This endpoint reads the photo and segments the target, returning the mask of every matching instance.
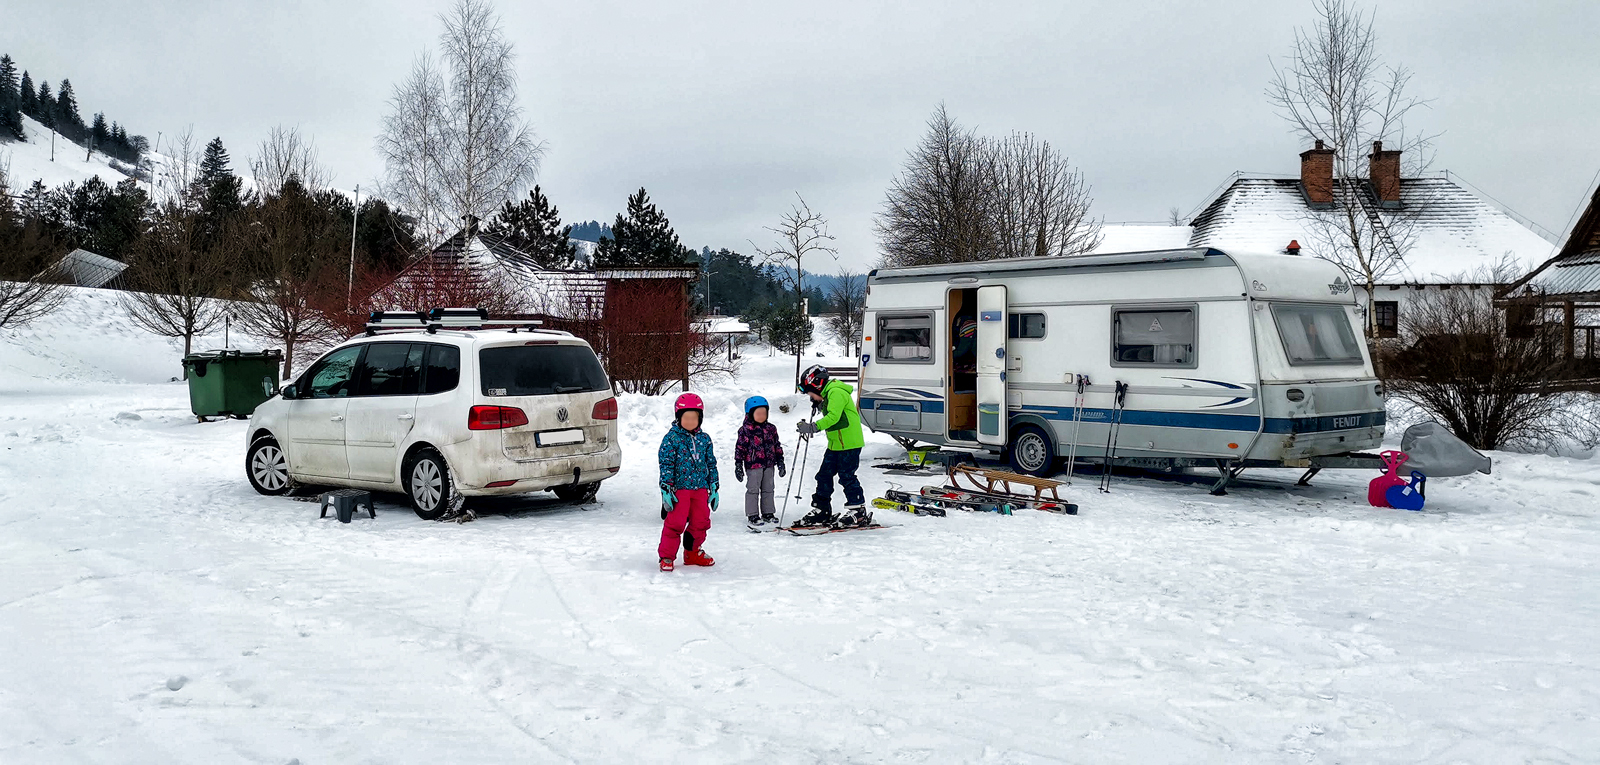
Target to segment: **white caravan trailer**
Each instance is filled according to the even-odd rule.
[[[1204,248],[1058,258],[1029,258],[876,270],[868,276],[859,400],[863,423],[898,439],[1006,453],[1018,471],[1047,476],[1069,454],[1098,463],[1106,457],[1114,416],[1121,419],[1112,453],[1115,464],[1172,469],[1210,463],[1222,472],[1215,493],[1245,467],[1379,467],[1375,457],[1350,453],[1379,446],[1385,427],[1383,391],[1371,364],[1353,291],[1336,265],[1306,256],[1237,254]],[[1113,398],[1118,382],[1128,385],[1120,413]],[[1088,377],[1082,406],[1077,400],[1079,376]]]

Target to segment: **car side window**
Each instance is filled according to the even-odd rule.
[[[368,350],[357,371],[356,396],[366,396],[416,395],[420,389],[420,354],[412,364],[412,349],[418,347],[408,343],[374,343],[368,345]]]
[[[365,346],[351,346],[336,350],[323,358],[311,371],[308,377],[307,390],[301,395],[311,398],[339,398],[351,396],[356,364]]]
[[[459,385],[460,371],[460,351],[457,347],[431,344],[426,346],[427,350],[425,365],[423,394],[433,394],[454,390]]]

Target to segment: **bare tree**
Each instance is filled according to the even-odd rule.
[[[1181,226],[1186,225],[1186,220],[1179,207],[1174,206],[1169,208],[1168,217],[1168,225],[1173,226]]]
[[[130,265],[124,275],[129,291],[119,293],[119,300],[131,321],[156,335],[183,339],[185,356],[192,351],[194,336],[210,331],[222,318],[224,305],[215,297],[226,289],[230,274],[222,253],[203,248],[198,214],[169,201],[163,206],[153,221],[151,229],[136,242]]]
[[[258,193],[265,195],[277,195],[286,181],[293,176],[307,189],[320,190],[328,186],[331,179],[321,163],[313,140],[301,134],[297,128],[280,126],[270,128],[268,137],[259,144],[256,156],[250,164]]]
[[[466,218],[487,219],[503,201],[521,195],[537,173],[544,150],[517,104],[513,45],[506,39],[500,20],[487,0],[457,0],[451,11],[439,17],[444,26],[440,42],[447,73],[436,70],[428,56],[419,57],[408,80],[397,86],[378,146],[387,166],[386,195],[421,216],[427,244],[435,244]]]
[[[859,355],[863,327],[862,322],[865,300],[866,279],[861,275],[848,270],[840,271],[838,279],[828,293],[828,298],[835,312],[828,317],[827,324],[830,330],[843,346],[845,356]]]
[[[1082,176],[1061,153],[1047,142],[1027,133],[1014,133],[1007,138],[988,142],[992,157],[997,244],[999,257],[1045,257],[1080,255],[1092,250],[1101,242],[1100,223],[1089,216],[1092,199]]]
[[[1379,212],[1360,182],[1370,146],[1379,141],[1402,153],[1405,171],[1414,176],[1430,165],[1433,135],[1406,132],[1406,118],[1429,102],[1409,94],[1410,71],[1402,67],[1385,65],[1379,52],[1373,14],[1364,14],[1352,0],[1313,0],[1318,21],[1314,29],[1297,29],[1291,54],[1275,70],[1265,94],[1281,116],[1304,140],[1332,150],[1334,186],[1331,209],[1308,214],[1308,252],[1339,265],[1355,284],[1366,286],[1369,297],[1375,284],[1402,271],[1404,258],[1414,239],[1414,224],[1427,200],[1411,199],[1402,209]],[[1375,332],[1369,304],[1369,336]]]
[[[198,204],[191,197],[198,171],[200,150],[197,145],[192,125],[188,125],[181,131],[173,136],[164,152],[167,160],[161,173],[157,176],[156,189],[150,198],[153,204],[171,203],[189,205]]]
[[[765,228],[779,238],[772,246],[764,248],[751,242],[763,263],[772,267],[780,283],[793,288],[795,296],[795,310],[804,319],[803,261],[806,257],[825,254],[837,260],[838,253],[831,243],[836,239],[829,232],[826,218],[819,213],[811,211],[803,198],[797,193],[798,203],[782,216],[778,225]],[[803,348],[796,348],[796,380],[799,376]]]
[[[67,293],[55,265],[62,249],[38,220],[19,220],[8,186],[6,164],[0,164],[0,328],[25,325],[54,311],[65,300]]]
[[[884,205],[875,222],[885,265],[906,266],[930,263],[978,261],[997,257],[992,153],[986,142],[972,131],[958,124],[941,103],[927,122],[928,130],[919,144],[910,151],[901,174],[892,181]]]
[[[1545,449],[1565,440],[1592,447],[1600,438],[1600,424],[1594,417],[1592,403],[1582,400],[1583,394],[1565,393],[1551,387],[1564,361],[1560,336],[1547,332],[1518,333],[1508,331],[1505,312],[1493,306],[1491,288],[1432,289],[1418,293],[1400,316],[1401,344],[1391,348],[1386,382],[1392,394],[1411,402],[1436,417],[1462,439],[1478,449],[1494,449],[1509,445]],[[1456,282],[1509,285],[1518,278],[1518,269],[1508,257],[1495,266],[1457,277]]]
[[[287,181],[277,196],[266,197],[247,209],[234,224],[230,244],[244,257],[256,265],[257,275],[237,308],[239,324],[256,335],[281,343],[284,348],[284,379],[291,379],[297,350],[313,350],[322,344],[341,338],[340,322],[329,317],[345,313],[345,277],[347,237],[340,220],[316,203],[296,179]]]

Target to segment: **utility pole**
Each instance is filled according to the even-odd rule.
[[[150,190],[149,197],[152,204],[156,203],[156,199],[153,191],[156,172],[156,166],[153,157],[149,158],[151,163],[150,172],[149,188]],[[159,147],[162,135],[162,131],[158,131],[158,137],[152,154],[159,154]]]
[[[356,184],[352,213],[352,230],[348,281],[347,286],[347,313],[351,311],[353,298],[353,277],[355,262],[357,226],[359,215],[359,184]]]

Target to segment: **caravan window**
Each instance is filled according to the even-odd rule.
[[[1191,308],[1161,308],[1113,309],[1113,366],[1139,365],[1192,368],[1196,366],[1196,310]]]
[[[877,320],[876,351],[878,361],[888,363],[931,363],[933,355],[933,322],[931,314],[879,316]]]
[[[1037,339],[1044,338],[1046,333],[1046,322],[1045,315],[1041,313],[1010,313],[1009,318],[1009,327],[1008,338],[1013,339]]]
[[[1272,312],[1291,365],[1330,364],[1362,364],[1361,344],[1351,327],[1351,321],[1343,306],[1322,305],[1272,304]]]

